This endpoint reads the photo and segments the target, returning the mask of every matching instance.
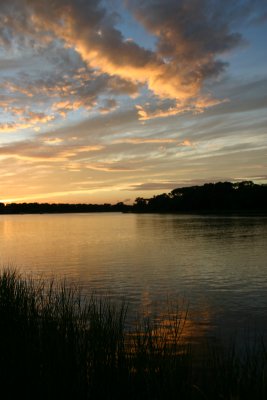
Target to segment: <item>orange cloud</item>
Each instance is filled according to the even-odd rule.
[[[203,54],[198,51],[198,56],[190,60],[188,56],[196,44],[186,39],[170,25],[163,35],[160,25],[154,27],[153,32],[156,36],[169,38],[172,43],[176,42],[175,54],[168,58],[159,51],[154,52],[143,48],[132,41],[125,40],[120,32],[111,25],[106,23],[104,10],[99,7],[99,3],[88,5],[88,9],[83,13],[82,8],[75,7],[75,2],[69,2],[67,6],[65,2],[58,0],[53,5],[57,13],[53,15],[53,9],[47,12],[43,0],[37,3],[29,1],[35,12],[31,17],[31,21],[39,30],[52,32],[55,36],[64,40],[67,46],[74,48],[89,66],[111,76],[117,76],[131,82],[145,84],[157,96],[161,98],[168,98],[183,101],[196,97],[201,89],[205,76],[201,69],[212,64],[212,71],[219,70],[221,66],[213,63],[214,54],[203,50]],[[180,56],[180,60],[173,56]],[[62,23],[57,23],[60,18]]]
[[[161,144],[164,143],[174,143],[178,140],[175,139],[167,138],[122,138],[124,139],[119,139],[115,141],[112,142],[115,143],[127,143],[136,144],[157,143]]]
[[[33,97],[33,94],[30,89],[24,88],[21,86],[15,84],[11,82],[6,82],[6,83],[2,85],[5,90],[15,93],[16,92],[20,93],[28,97]]]
[[[55,116],[51,115],[46,115],[43,113],[38,113],[30,111],[28,111],[24,117],[24,120],[29,122],[32,125],[39,123],[42,124],[49,122],[55,119]]]
[[[206,79],[217,77],[227,65],[218,59],[219,55],[238,45],[241,41],[240,35],[231,32],[231,26],[224,20],[224,8],[219,3],[207,10],[208,2],[204,1],[184,3],[173,0],[159,0],[156,7],[148,0],[134,0],[127,3],[130,11],[134,16],[155,39],[155,46],[153,50],[144,48],[130,39],[124,38],[122,34],[115,26],[114,16],[109,13],[109,6],[104,7],[100,0],[91,1],[55,0],[48,5],[45,0],[25,0],[17,2],[17,10],[7,6],[3,8],[4,21],[12,32],[9,46],[17,33],[18,40],[32,41],[34,49],[42,48],[64,53],[65,60],[70,55],[66,52],[71,49],[79,60],[76,67],[54,80],[40,79],[36,86],[33,81],[29,85],[17,81],[4,83],[3,88],[11,94],[17,93],[34,99],[41,94],[55,100],[51,107],[52,111],[64,118],[68,112],[83,108],[88,110],[97,105],[98,96],[104,92],[109,95],[121,93],[136,96],[141,86],[146,86],[158,99],[171,99],[175,103],[171,107],[149,110],[140,105],[137,112],[141,121],[180,114],[186,111],[201,112],[207,108],[218,104],[222,101],[205,97],[200,94]],[[103,114],[116,109],[118,103],[113,99],[105,104],[100,104],[98,111]],[[46,123],[45,117],[38,122]],[[18,107],[16,113],[20,116]],[[90,81],[94,82],[89,88]]]
[[[0,125],[0,133],[8,133],[17,131],[17,130],[30,128],[33,126],[29,123],[3,123],[1,124]]]
[[[141,168],[140,167],[136,168],[135,166],[131,166],[131,163],[125,163],[113,161],[108,161],[110,162],[103,162],[91,163],[86,165],[86,168],[92,170],[107,172],[123,172],[141,170]]]
[[[83,100],[79,100],[71,101],[65,100],[67,101],[60,101],[53,104],[52,109],[59,113],[61,116],[65,117],[69,111],[73,111],[77,110],[81,108],[90,109],[92,108],[92,104],[85,104],[87,103]]]
[[[63,139],[59,138],[46,138],[44,141],[45,144],[52,145],[57,145],[63,142]]]
[[[158,109],[154,111],[145,110],[141,105],[137,105],[136,107],[138,111],[137,111],[139,119],[139,120],[144,121],[153,119],[158,118],[162,118],[171,116],[183,113],[191,109],[187,106],[182,106],[180,105],[175,107],[171,107],[165,110],[159,109]]]
[[[3,133],[15,132],[23,129],[27,129],[32,128],[36,131],[40,131],[40,127],[35,125],[45,124],[54,120],[55,116],[50,114],[46,114],[42,112],[38,112],[30,111],[28,106],[22,107],[17,107],[10,104],[4,108],[4,110],[7,116],[6,119],[9,119],[8,113],[13,116],[9,118],[13,120],[11,121],[0,124],[0,132]],[[13,121],[15,115],[17,121]]]
[[[180,145],[189,147],[193,146],[193,144],[190,140],[186,139],[184,141],[180,143]]]
[[[227,99],[215,99],[209,96],[200,96],[193,99],[191,98],[184,101],[177,101],[175,105],[167,108],[163,108],[160,106],[155,110],[145,109],[142,105],[137,105],[136,107],[139,120],[144,121],[153,119],[158,118],[165,118],[167,117],[185,113],[185,112],[202,113],[205,109],[224,103],[228,101]]]
[[[105,148],[103,147],[105,146],[99,145],[91,145],[87,146],[83,146],[79,147],[75,150],[77,153],[86,152],[90,152],[99,151]]]

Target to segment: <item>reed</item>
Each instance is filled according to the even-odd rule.
[[[93,296],[85,296],[74,286],[68,287],[64,281],[52,280],[48,282],[24,277],[14,270],[5,269],[0,274],[0,392],[3,398],[10,399],[26,398],[35,399],[145,399],[265,399],[267,391],[267,355],[264,343],[258,342],[254,347],[248,346],[242,354],[238,352],[236,344],[229,348],[214,346],[208,343],[201,350],[201,355],[190,346],[183,343],[181,337],[185,316],[179,317],[168,316],[168,329],[155,322],[141,319],[135,328],[126,329],[127,304],[123,303],[115,306],[110,300]]]

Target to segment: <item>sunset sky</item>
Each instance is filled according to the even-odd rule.
[[[131,203],[137,196],[150,197],[158,193],[168,192],[177,187],[220,181],[251,180],[267,184],[267,2],[262,0],[12,0],[0,0],[0,201],[114,203],[120,201]]]

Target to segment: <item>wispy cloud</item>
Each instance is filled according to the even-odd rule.
[[[129,190],[134,191],[159,191],[157,190],[168,191],[172,190],[175,188],[179,185],[177,182],[173,181],[166,182],[162,181],[161,182],[157,182],[137,183],[130,186]]]
[[[101,145],[74,145],[71,143],[62,144],[62,140],[59,138],[45,138],[43,141],[40,137],[39,141],[35,140],[24,141],[6,145],[0,147],[0,158],[11,158],[29,160],[36,162],[45,161],[55,163],[65,162],[81,155],[86,158],[87,155],[93,152],[98,152],[105,148]]]
[[[124,138],[118,139],[113,141],[113,143],[121,143],[140,144],[157,144],[176,143],[177,141],[178,140],[171,138],[140,138],[134,137],[132,138]]]
[[[1,198],[1,202],[6,203],[18,202],[25,201],[32,201],[41,200],[43,201],[48,199],[61,198],[68,197],[70,196],[75,198],[76,197],[80,195],[91,195],[95,193],[108,192],[111,190],[120,190],[120,187],[112,186],[108,186],[110,187],[100,188],[87,189],[79,190],[73,190],[59,191],[40,193],[35,193],[32,195],[23,196],[8,198]]]

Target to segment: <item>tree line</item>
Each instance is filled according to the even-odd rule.
[[[225,182],[211,183],[207,183],[201,186],[195,186],[178,188],[173,190],[168,194],[164,193],[148,199],[141,198],[137,198],[133,206],[133,210],[137,212],[225,212],[248,211],[267,211],[267,185],[262,185],[256,184],[251,181],[243,181],[238,183]]]
[[[10,203],[8,204],[0,203],[0,214],[11,214],[28,213],[32,214],[39,213],[53,213],[98,212],[127,212],[146,213],[155,212],[166,213],[189,212],[267,212],[267,185],[263,184],[256,184],[251,181],[243,181],[238,183],[227,182],[207,183],[200,186],[196,186],[177,188],[168,193],[164,193],[159,195],[155,195],[151,198],[146,198],[140,197],[136,198],[133,205],[127,205],[122,202],[113,205],[108,203],[102,204],[80,204],[58,203]]]
[[[58,213],[76,213],[99,212],[123,212],[127,211],[130,207],[121,202],[114,205],[106,203],[104,204],[83,204],[55,203],[39,203],[35,202],[33,203],[10,203],[8,204],[0,203],[0,214],[23,214]]]

